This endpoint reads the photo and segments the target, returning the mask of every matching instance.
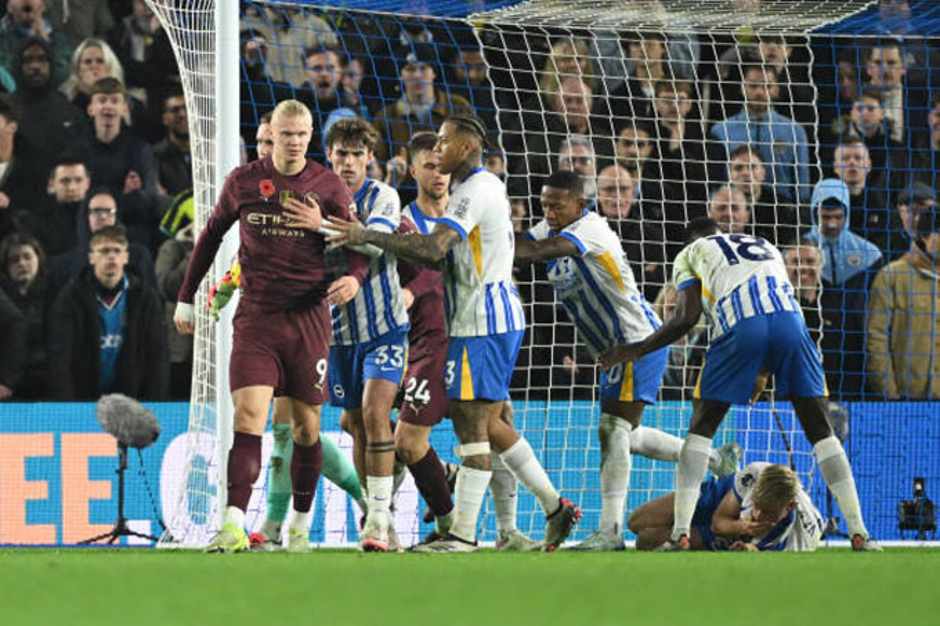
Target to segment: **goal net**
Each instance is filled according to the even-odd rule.
[[[916,181],[935,186],[914,139],[927,128],[930,49],[922,37],[883,38],[869,22],[874,3],[864,0],[640,0],[418,3],[389,1],[295,2],[241,2],[238,20],[239,91],[238,131],[251,159],[260,118],[284,98],[298,98],[311,108],[318,132],[339,115],[359,115],[372,121],[384,137],[371,174],[400,188],[403,205],[416,197],[415,182],[393,164],[415,131],[434,130],[447,112],[473,110],[490,129],[485,165],[505,178],[518,231],[524,231],[542,219],[539,196],[543,180],[558,168],[576,170],[588,180],[593,206],[619,234],[641,291],[663,320],[672,314],[676,291],[668,282],[686,223],[697,217],[712,216],[726,232],[769,240],[785,251],[797,301],[822,349],[832,399],[844,405],[834,414],[865,413],[864,398],[885,399],[884,391],[866,377],[866,292],[880,265],[903,254],[910,246],[911,226],[891,210]],[[600,508],[597,372],[576,329],[555,298],[543,267],[520,269],[515,277],[525,305],[529,331],[514,374],[512,393],[517,429],[528,439],[560,492],[581,506],[585,515],[572,539],[580,539],[597,526]],[[165,544],[202,545],[217,528],[226,445],[219,439],[231,431],[217,370],[227,362],[221,336],[199,305],[189,465],[168,520]],[[216,146],[220,134],[215,1],[148,0],[170,35],[183,77],[192,128],[198,228],[210,213],[221,175]],[[791,406],[769,395],[752,407],[732,409],[714,443],[738,442],[745,460],[792,464],[825,515],[825,490]],[[659,402],[645,411],[642,423],[683,437],[690,418],[692,394],[709,337],[699,326],[683,342],[673,346]],[[356,509],[336,486],[320,481],[312,539],[331,546],[356,541]],[[635,457],[627,512],[673,489],[674,463]],[[874,485],[878,469],[863,465],[858,479],[870,525],[880,537],[895,536],[892,506]],[[398,531],[407,546],[431,529],[420,522],[419,499],[409,480],[398,494]],[[844,228],[871,245],[825,234],[813,192],[824,178],[817,194],[827,202],[848,193]],[[535,498],[519,491],[519,528],[540,538],[544,520]],[[454,435],[446,421],[431,436],[442,458],[453,458]],[[261,472],[247,522],[256,526],[264,516],[265,470]],[[339,431],[337,411],[324,407],[323,431],[349,449],[348,437]],[[495,540],[495,520],[488,502],[480,539]],[[323,133],[315,132],[309,155],[324,160]],[[896,61],[910,68],[897,90]]]

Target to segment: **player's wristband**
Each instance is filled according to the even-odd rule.
[[[194,324],[195,316],[193,304],[181,302],[177,302],[174,317],[183,323]]]

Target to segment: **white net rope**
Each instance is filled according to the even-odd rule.
[[[691,218],[708,214],[735,231],[788,245],[810,220],[803,211],[813,178],[819,178],[817,91],[811,78],[813,55],[808,32],[866,8],[870,1],[639,1],[631,2],[530,2],[460,20],[418,20],[431,33],[438,58],[438,84],[452,104],[464,96],[493,130],[493,155],[501,155],[520,228],[529,228],[541,217],[538,198],[542,180],[558,167],[571,168],[595,180],[595,206],[621,235],[639,286],[661,317],[670,315],[674,294],[666,285],[671,261],[681,244],[681,230]],[[591,522],[599,509],[597,373],[574,328],[560,310],[542,268],[517,275],[530,327],[513,383],[517,428],[529,439],[559,490],[582,506]],[[265,37],[268,84],[242,101],[242,130],[250,149],[257,119],[275,103],[255,100],[256,92],[301,97],[310,91],[303,52],[308,47],[328,44],[361,61],[374,88],[360,100],[388,139],[387,156],[401,152],[379,105],[399,99],[395,54],[404,29],[402,18],[390,13],[343,11],[287,1],[243,5],[242,30]],[[197,300],[197,335],[188,460],[178,487],[162,499],[177,502],[175,510],[165,512],[173,539],[186,545],[204,545],[216,526],[218,499],[216,352],[202,288]],[[203,227],[215,200],[215,46],[214,3],[148,0],[168,32],[179,63],[192,127],[197,230]],[[785,405],[733,410],[714,442],[738,441],[745,451],[745,461],[793,462],[805,483],[812,482],[813,458],[791,410]],[[644,424],[679,435],[688,427],[691,393],[707,340],[703,328],[697,328],[688,341],[673,350],[660,403],[644,412]],[[674,463],[636,460],[627,511],[672,489]],[[318,499],[339,516],[314,522],[324,543],[342,543],[355,537],[345,494],[323,481]],[[718,137],[714,127],[763,101],[789,123],[748,126]],[[418,538],[417,497],[410,482],[399,495],[399,531],[406,544]],[[532,497],[520,493],[519,527],[539,535],[544,519]],[[485,84],[475,85],[466,75],[471,61],[461,53],[470,47],[482,50]],[[263,515],[264,470],[248,515],[253,528]],[[738,155],[730,147],[731,134],[742,132],[749,151]],[[492,540],[493,512],[488,503],[482,539]],[[777,190],[773,197],[760,197],[758,175]],[[391,76],[381,76],[383,64],[392,66]]]

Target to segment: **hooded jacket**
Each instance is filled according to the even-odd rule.
[[[811,214],[813,229],[806,235],[806,239],[818,245],[823,254],[822,277],[825,283],[834,286],[841,286],[881,263],[883,256],[881,251],[872,243],[850,231],[849,227],[852,207],[844,207],[845,215],[843,230],[834,238],[823,235],[819,222],[819,210],[818,206]]]

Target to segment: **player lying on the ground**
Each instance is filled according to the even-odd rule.
[[[825,526],[822,517],[803,488],[796,474],[787,466],[756,462],[723,478],[711,478],[700,485],[699,494],[690,529],[689,542],[691,550],[732,551],[815,551]],[[653,500],[636,509],[630,516],[628,526],[637,536],[637,550],[653,550],[670,539],[674,518],[674,493]]]
[[[661,322],[638,289],[618,236],[599,214],[588,210],[581,176],[572,171],[558,171],[548,177],[541,191],[541,204],[546,218],[516,240],[515,260],[517,264],[546,261],[548,279],[592,356],[618,343],[642,341],[661,326]],[[649,427],[637,438],[644,407],[656,402],[668,356],[668,346],[642,357],[637,363],[620,364],[601,374],[600,387],[601,409],[598,431],[601,449],[601,516],[599,529],[571,550],[624,550],[622,528],[633,454],[662,457],[661,448],[670,448],[672,460],[678,457],[681,439]],[[736,444],[729,444],[720,451],[711,451],[709,464],[711,470],[723,476],[737,469],[740,451]],[[652,443],[652,455],[644,449],[644,442]]]
[[[221,531],[206,550],[218,552],[246,551],[250,545],[244,527],[245,511],[261,466],[261,439],[275,391],[292,401],[294,447],[290,470],[294,515],[288,528],[289,548],[308,550],[311,510],[322,463],[322,446],[319,439],[321,404],[326,398],[326,380],[330,327],[328,304],[342,305],[355,297],[368,270],[367,259],[351,251],[346,256],[350,274],[329,282],[323,238],[317,232],[325,215],[349,218],[350,194],[340,178],[304,155],[312,133],[312,115],[302,103],[290,99],[277,105],[270,121],[274,136],[273,155],[235,169],[226,180],[218,202],[193,251],[179,295],[174,322],[181,334],[194,332],[193,300],[199,285],[211,264],[226,232],[238,222],[240,239],[239,257],[246,284],[233,325],[230,383],[234,405],[234,436],[227,466],[227,506]]]
[[[440,172],[453,175],[452,192],[445,214],[429,234],[402,235],[365,230],[361,224],[336,220],[337,235],[328,240],[337,245],[373,244],[403,259],[429,266],[443,265],[445,304],[449,342],[445,370],[445,385],[449,402],[448,412],[461,445],[457,448],[463,462],[456,483],[454,521],[451,532],[443,539],[420,547],[422,551],[441,552],[475,551],[478,514],[491,478],[491,449],[499,450],[503,462],[538,500],[546,514],[546,549],[552,550],[563,542],[580,516],[580,510],[558,494],[528,443],[502,417],[509,398],[509,385],[523,337],[525,325],[523,309],[512,279],[513,229],[505,184],[480,165],[487,131],[481,121],[474,116],[451,115],[441,126],[434,152],[438,155]]]
[[[773,373],[780,395],[789,398],[814,451],[819,470],[838,502],[852,536],[852,547],[859,551],[881,551],[879,544],[870,538],[862,518],[855,482],[846,454],[829,423],[827,395],[818,348],[811,339],[779,251],[764,239],[738,234],[722,234],[713,219],[695,219],[686,230],[686,246],[675,259],[673,272],[678,294],[675,317],[642,342],[618,345],[602,352],[597,361],[607,370],[618,364],[635,361],[674,342],[690,331],[705,311],[711,340],[694,394],[692,420],[679,458],[676,480],[674,527],[669,541],[661,547],[665,550],[688,550],[691,523],[708,462],[713,437],[731,405],[749,403],[756,378],[762,372]]]

